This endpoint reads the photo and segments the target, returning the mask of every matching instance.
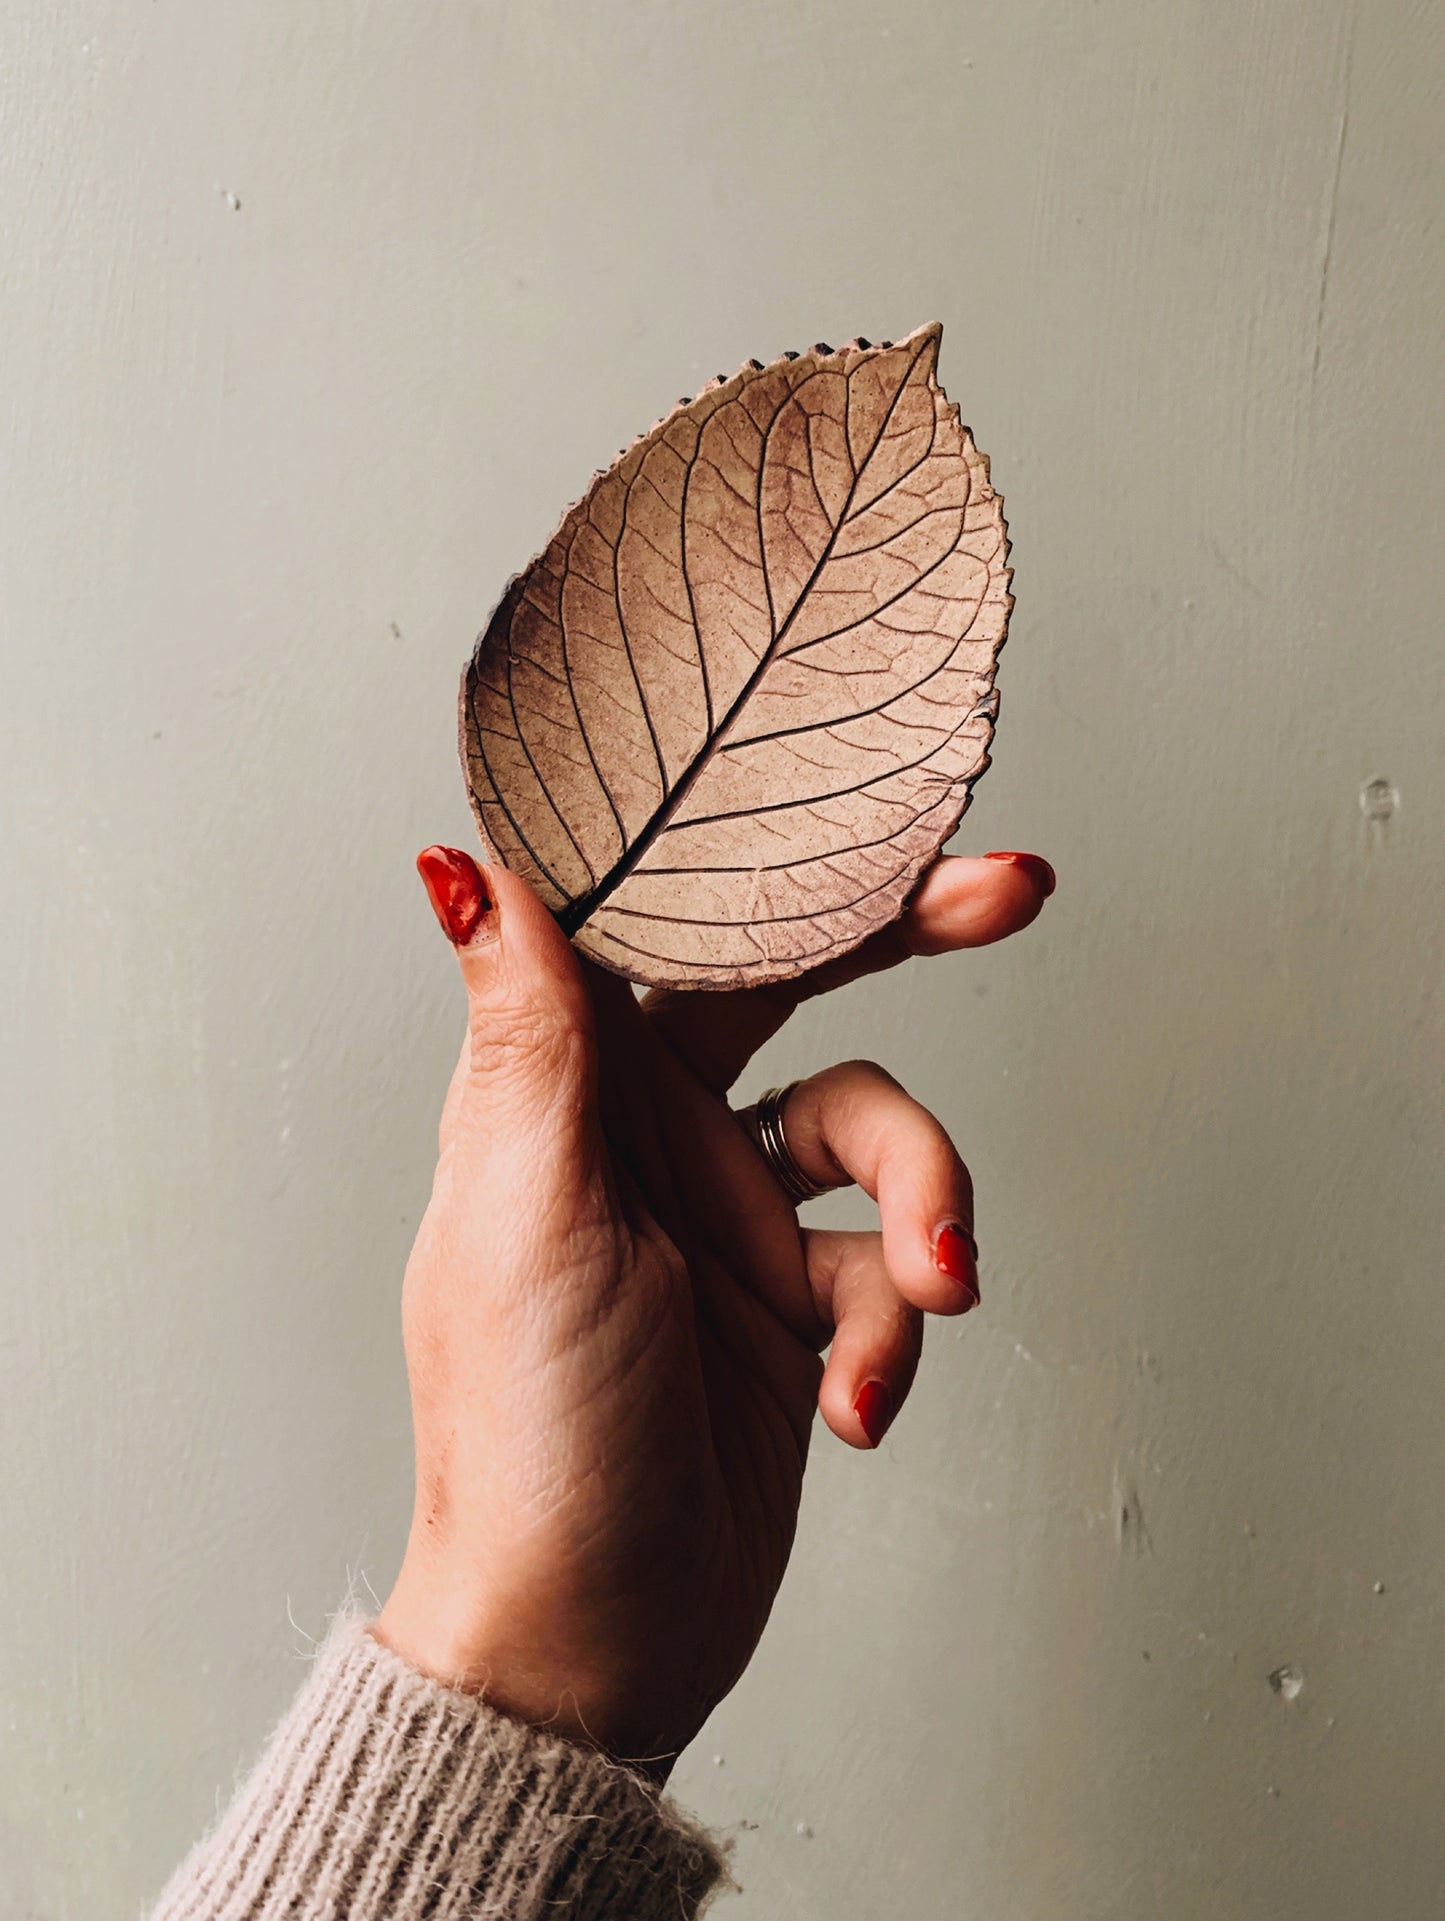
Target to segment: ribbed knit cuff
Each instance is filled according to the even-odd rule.
[[[665,1921],[692,1917],[727,1874],[714,1843],[634,1773],[588,1750],[510,1719],[478,1698],[433,1683],[376,1641],[358,1616],[341,1616],[317,1657],[314,1670],[223,1819],[175,1875],[153,1915],[155,1921],[445,1921],[504,1916],[510,1921],[587,1921],[603,1916]]]

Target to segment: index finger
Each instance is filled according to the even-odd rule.
[[[1037,917],[1056,882],[1049,863],[1032,854],[997,852],[980,857],[942,856],[927,870],[903,915],[850,952],[795,979],[717,993],[654,988],[643,1000],[643,1007],[671,1047],[713,1092],[725,1093],[757,1050],[777,1032],[799,1003],[913,957],[991,944],[1026,927]]]

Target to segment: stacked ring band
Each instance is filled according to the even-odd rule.
[[[829,1185],[814,1182],[798,1163],[788,1144],[783,1124],[783,1112],[787,1099],[799,1083],[795,1081],[781,1088],[770,1088],[758,1099],[755,1111],[758,1144],[769,1169],[795,1206],[829,1191]]]

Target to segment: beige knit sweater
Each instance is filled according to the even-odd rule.
[[[154,1921],[468,1921],[473,1917],[581,1921],[616,1916],[638,1921],[689,1921],[728,1877],[715,1844],[636,1774],[590,1751],[510,1719],[477,1698],[432,1682],[375,1641],[359,1617],[343,1616],[321,1649],[312,1673],[228,1811],[175,1875],[153,1915]]]

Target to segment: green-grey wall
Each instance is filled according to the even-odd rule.
[[[1014,532],[1018,598],[995,758],[958,845],[1042,850],[1061,876],[1043,923],[1007,948],[934,963],[810,1010],[759,1066],[753,1085],[860,1051],[884,1060],[952,1125],[977,1174],[986,1307],[935,1332],[915,1397],[879,1458],[856,1458],[820,1433],[796,1562],[756,1665],[676,1777],[683,1798],[735,1834],[747,1921],[897,1914],[914,1921],[1425,1921],[1445,1905],[1445,1331],[1441,988],[1445,16],[1425,0],[1014,0],[998,4],[358,0],[9,0],[0,29],[1,886],[0,1917],[90,1921],[133,1911],[201,1825],[298,1680],[300,1652],[351,1583],[390,1578],[408,1504],[408,1431],[395,1302],[459,1021],[458,983],[409,865],[418,845],[470,832],[453,746],[456,670],[494,596],[595,467],[681,393],[752,354],[944,320],[943,377],[992,458]]]

